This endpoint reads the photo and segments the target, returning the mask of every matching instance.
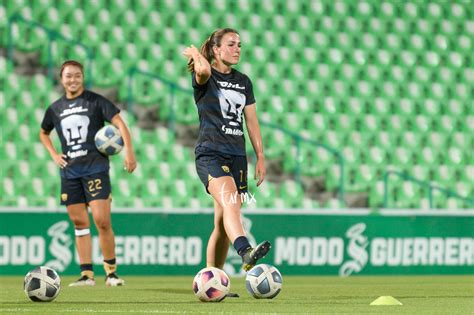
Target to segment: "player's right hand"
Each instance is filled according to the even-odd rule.
[[[61,153],[56,153],[58,154],[54,154],[52,158],[56,165],[58,165],[61,169],[67,166],[67,160],[66,162],[67,157],[66,155]]]
[[[191,43],[191,45],[187,47],[183,50],[182,54],[190,60],[197,54],[199,54],[199,50],[193,45]]]

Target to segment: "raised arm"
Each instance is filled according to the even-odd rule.
[[[263,146],[260,128],[256,112],[256,104],[252,104],[245,106],[244,111],[245,119],[250,139],[255,152],[257,157],[257,161],[255,170],[255,174],[254,178],[258,179],[257,186],[259,186],[264,180],[266,174],[264,153],[263,152]]]
[[[188,64],[193,63],[194,70],[196,77],[196,81],[200,86],[206,83],[211,75],[211,66],[210,64],[194,45],[191,45],[183,50],[183,55],[189,59]]]

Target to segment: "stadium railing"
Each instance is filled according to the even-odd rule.
[[[417,185],[423,188],[427,188],[428,194],[429,208],[433,210],[433,192],[438,191],[444,194],[448,197],[452,197],[465,202],[474,206],[474,199],[459,195],[459,194],[453,191],[439,186],[431,182],[423,181],[413,177],[403,172],[392,170],[387,170],[384,174],[384,180],[383,178],[384,188],[384,197],[383,208],[389,208],[389,180],[392,175],[399,178],[412,182]]]

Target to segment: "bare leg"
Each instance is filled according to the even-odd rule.
[[[93,216],[95,224],[97,228],[99,236],[99,243],[105,260],[109,260],[115,258],[115,239],[111,224],[111,203],[110,198],[106,200],[94,200],[89,203]]]
[[[237,237],[246,235],[243,226],[241,218],[241,203],[240,196],[237,192],[237,188],[233,178],[229,176],[222,176],[224,177],[214,178],[209,182],[208,189],[211,194],[223,211],[223,223],[225,232],[232,244]]]
[[[90,228],[90,224],[86,204],[84,203],[77,204],[67,205],[67,211],[70,218],[74,225],[75,229],[79,230],[83,229]],[[79,257],[80,264],[92,264],[92,246],[91,237],[90,233],[83,236],[75,236],[76,246]]]
[[[227,255],[230,241],[225,231],[223,220],[223,209],[215,199],[214,202],[214,207],[215,211],[214,216],[214,229],[209,239],[207,247],[207,267],[216,267],[222,269],[224,265]]]

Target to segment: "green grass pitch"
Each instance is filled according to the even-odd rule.
[[[420,277],[410,276],[358,276],[346,278],[305,276],[306,277],[284,276],[282,292],[274,300],[256,300],[246,292],[243,278],[231,278],[231,291],[240,294],[241,298],[229,298],[220,303],[203,303],[198,301],[191,290],[192,276],[167,277],[151,276],[147,277],[133,276],[125,276],[126,286],[109,288],[100,280],[95,287],[70,288],[66,286],[77,277],[62,277],[62,289],[57,299],[49,303],[37,303],[29,301],[22,291],[23,277],[15,276],[2,276],[0,280],[0,314],[16,313],[31,314],[124,314],[146,314],[150,313],[181,314],[233,313],[248,314],[281,314],[285,313],[306,314],[326,314],[330,313],[361,314],[474,314],[474,276],[424,276]],[[382,295],[390,295],[402,302],[403,306],[368,306],[372,301]]]

